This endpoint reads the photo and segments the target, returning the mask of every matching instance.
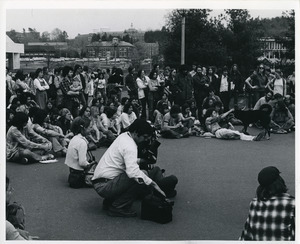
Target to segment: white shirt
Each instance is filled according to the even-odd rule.
[[[106,80],[104,79],[99,79],[98,82],[98,88],[101,89],[105,88]]]
[[[122,125],[122,129],[123,127],[124,129],[131,125],[137,118],[136,114],[133,112],[130,113],[132,114],[128,114],[124,112],[123,112],[119,118],[119,123],[123,124]]]
[[[149,80],[150,80],[146,75],[145,77],[145,81],[139,78],[137,78],[136,83],[137,81],[138,91],[138,98],[141,99],[145,97],[144,89],[147,88]]]
[[[40,91],[48,90],[49,88],[49,86],[44,78],[36,78],[34,81],[34,85],[35,89],[38,89]]]
[[[72,138],[69,144],[66,156],[65,163],[69,167],[74,169],[83,171],[85,166],[89,165],[89,164],[86,157],[88,143],[86,139],[80,134],[78,134]]]
[[[105,113],[103,113],[100,115],[100,119],[104,127],[107,129],[111,127],[111,125],[110,121]]]
[[[228,81],[227,80],[228,76],[224,77],[222,74],[220,88],[220,92],[224,92],[228,91]]]
[[[95,170],[92,180],[98,179],[99,178],[103,178],[112,179],[121,174],[125,172],[129,178],[132,178],[139,183],[141,178],[144,181],[146,185],[150,185],[153,181],[141,171],[137,163],[137,157],[138,153],[137,146],[130,133],[126,132],[118,136],[101,158]]]
[[[274,84],[274,95],[278,93],[279,94],[283,96],[285,95],[284,92],[284,82],[282,78],[278,79],[275,79]]]
[[[94,94],[94,81],[95,80],[91,79],[88,84],[87,86],[87,90],[88,96],[93,96]]]

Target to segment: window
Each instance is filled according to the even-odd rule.
[[[91,57],[95,57],[95,50],[93,49],[89,49],[88,52],[88,56]]]
[[[125,48],[120,48],[119,51],[119,57],[127,57],[127,49]]]

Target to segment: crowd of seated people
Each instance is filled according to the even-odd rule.
[[[162,70],[157,64],[148,74],[142,69],[137,71],[132,67],[128,67],[128,73],[125,78],[120,68],[90,70],[87,66],[83,66],[77,64],[74,68],[67,66],[57,68],[51,74],[46,67],[40,68],[29,74],[24,74],[22,70],[17,70],[15,74],[6,69],[7,109],[6,113],[7,149],[7,160],[27,162],[47,160],[66,155],[68,144],[74,135],[71,130],[71,122],[77,117],[91,121],[92,129],[86,137],[89,143],[88,148],[95,149],[102,146],[107,147],[138,118],[147,119],[156,129],[159,136],[170,138],[183,138],[181,137],[208,135],[207,120],[212,114],[221,115],[229,111],[229,107],[245,105],[250,109],[259,110],[263,104],[270,104],[272,108],[270,127],[273,133],[287,133],[293,131],[295,126],[295,84],[294,73],[286,78],[280,70],[271,71],[268,67],[261,64],[247,79],[242,78],[237,65],[233,65],[230,70],[225,65],[217,75],[216,67],[193,66],[193,70],[189,71],[186,65],[182,65],[178,70],[167,66]],[[218,122],[221,128],[233,129],[233,125],[239,124],[239,120],[235,119],[231,112],[226,116],[222,116]],[[241,103],[240,98],[244,99],[248,98],[249,103]],[[122,92],[122,86],[128,90],[126,96]]]

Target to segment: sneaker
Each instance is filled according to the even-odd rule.
[[[285,130],[283,129],[279,129],[275,131],[272,132],[275,134],[285,134],[289,133]]]
[[[59,161],[56,159],[45,159],[38,162],[44,164],[55,163]]]
[[[134,211],[130,209],[120,208],[116,208],[112,206],[110,206],[107,213],[109,216],[116,217],[135,217],[137,216],[137,212]]]
[[[255,141],[259,141],[265,136],[265,132],[263,132],[265,131],[261,132],[252,140]]]

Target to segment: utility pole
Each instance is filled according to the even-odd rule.
[[[185,17],[183,14],[182,19],[182,25],[181,40],[181,65],[184,65],[185,63]]]
[[[181,29],[181,65],[184,65],[185,63],[185,18],[186,10],[184,9],[180,9],[182,10],[177,10],[177,11],[182,18]]]

